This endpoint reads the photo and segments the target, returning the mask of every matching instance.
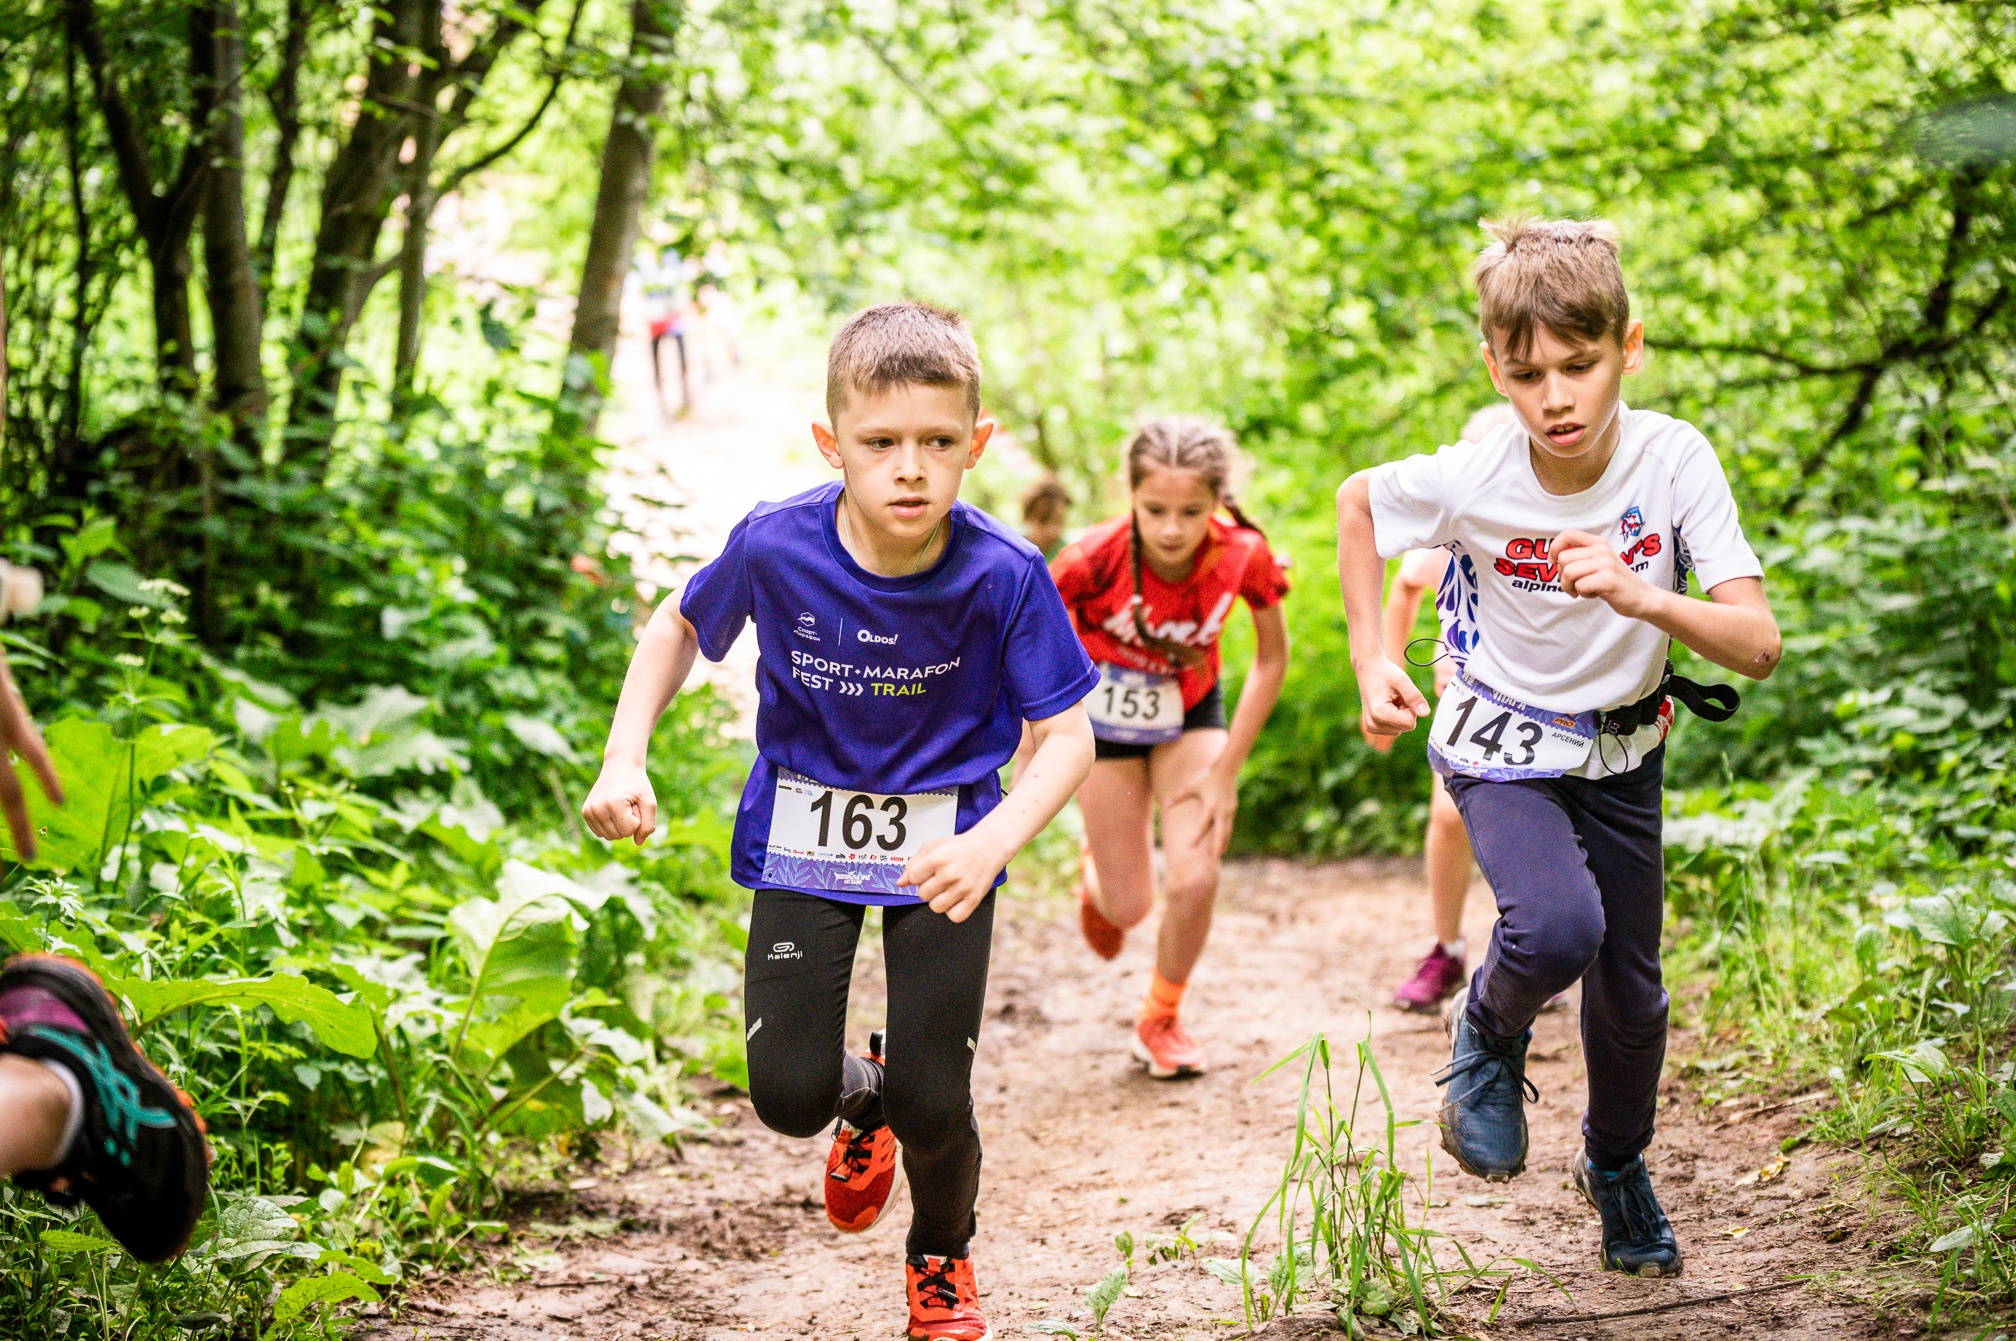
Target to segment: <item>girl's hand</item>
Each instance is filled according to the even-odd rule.
[[[1653,589],[1626,565],[1606,542],[1584,531],[1571,530],[1560,533],[1548,551],[1558,568],[1562,590],[1571,596],[1601,598],[1618,613],[1631,618],[1641,618],[1648,607]]]
[[[656,827],[657,809],[654,792],[645,769],[641,764],[606,762],[582,810],[584,820],[591,831],[599,837],[613,842],[628,837],[641,847]]]
[[[955,924],[967,919],[992,888],[995,877],[1004,869],[1009,857],[987,834],[977,827],[960,834],[927,842],[909,859],[898,881],[899,887],[912,887],[933,911],[944,914]]]
[[[1389,659],[1382,655],[1358,668],[1358,681],[1361,694],[1361,729],[1369,738],[1375,736],[1391,737],[1413,729],[1420,719],[1431,714],[1430,704],[1407,674]]]
[[[1217,857],[1222,857],[1229,844],[1238,807],[1237,776],[1214,764],[1203,768],[1182,788],[1170,798],[1169,805],[1173,807],[1193,800],[1205,807],[1205,822],[1199,833],[1198,844]]]

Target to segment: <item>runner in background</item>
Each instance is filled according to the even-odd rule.
[[[1101,682],[1085,703],[1095,732],[1097,761],[1079,794],[1087,842],[1078,896],[1084,937],[1097,955],[1112,960],[1155,904],[1154,811],[1161,815],[1166,907],[1158,938],[1154,972],[1131,1050],[1156,1079],[1201,1074],[1207,1065],[1202,1048],[1179,1021],[1180,1002],[1209,933],[1221,861],[1237,811],[1237,776],[1279,694],[1287,664],[1288,640],[1281,605],[1288,581],[1261,533],[1240,511],[1229,487],[1238,452],[1229,432],[1196,419],[1163,417],[1142,426],[1125,453],[1132,502],[1128,514],[1097,526],[1059,554],[1050,567],[1087,651],[1100,668]],[[1236,596],[1252,608],[1257,652],[1228,733],[1220,682],[1219,638]]]
[[[1432,1011],[1464,981],[1467,948],[1462,933],[1462,918],[1472,873],[1472,856],[1460,815],[1439,776],[1431,772],[1430,814],[1424,843],[1425,863],[1436,942],[1393,996],[1401,1010]],[[1383,616],[1382,641],[1387,657],[1399,666],[1410,663],[1406,653],[1426,592],[1443,589],[1453,559],[1449,552],[1442,549],[1411,550],[1401,561]],[[1473,444],[1514,417],[1508,404],[1501,402],[1477,410],[1464,425],[1460,441]],[[1445,653],[1434,660],[1435,689],[1438,699],[1455,675],[1455,659]],[[1375,733],[1361,716],[1361,733],[1375,752],[1389,753],[1397,737]]]
[[[1047,473],[1025,491],[1021,499],[1024,536],[1042,553],[1046,561],[1053,560],[1061,548],[1070,510],[1074,500],[1059,478],[1053,474]]]
[[[686,290],[686,269],[676,249],[665,247],[654,256],[639,255],[632,275],[645,306],[650,342],[650,357],[654,383],[662,415],[672,413],[665,400],[662,347],[668,339],[674,344],[678,360],[681,401],[678,413],[683,415],[693,408],[686,343],[690,314]]]

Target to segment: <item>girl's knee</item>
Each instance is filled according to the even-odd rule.
[[[925,1092],[891,1084],[883,1094],[883,1111],[890,1128],[901,1145],[922,1155],[931,1155],[970,1137],[974,1131],[973,1110],[970,1092]]]

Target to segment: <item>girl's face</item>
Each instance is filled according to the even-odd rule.
[[[1144,558],[1161,574],[1177,573],[1187,567],[1207,534],[1210,517],[1219,505],[1219,495],[1198,471],[1160,468],[1149,471],[1132,490],[1132,508],[1141,539]]]

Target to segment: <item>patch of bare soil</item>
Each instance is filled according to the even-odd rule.
[[[1419,1172],[1435,1138],[1433,1073],[1448,1055],[1439,1020],[1392,1011],[1388,993],[1425,945],[1426,895],[1414,864],[1360,862],[1309,868],[1275,860],[1228,867],[1216,927],[1187,1010],[1216,1067],[1193,1082],[1153,1082],[1126,1058],[1128,1031],[1149,969],[1152,937],[1138,931],[1118,962],[1101,963],[1082,946],[1064,899],[1007,896],[999,921],[987,1023],[974,1079],[986,1156],[975,1261],[996,1335],[1024,1334],[1045,1316],[1089,1322],[1079,1292],[1115,1264],[1112,1236],[1125,1228],[1140,1241],[1199,1217],[1192,1234],[1242,1235],[1277,1180],[1293,1129],[1296,1076],[1253,1077],[1320,1030],[1349,1045],[1368,1030],[1402,1117],[1421,1120],[1401,1134],[1411,1167]],[[1516,1278],[1492,1332],[1537,1338],[1862,1338],[1916,1330],[1864,1303],[1876,1274],[1851,1159],[1801,1147],[1777,1175],[1758,1179],[1798,1120],[1793,1107],[1761,1112],[1759,1100],[1706,1112],[1669,1079],[1651,1162],[1688,1258],[1682,1279],[1640,1282],[1596,1271],[1596,1217],[1566,1185],[1585,1089],[1574,1012],[1565,1008],[1541,1017],[1533,1044],[1530,1170],[1508,1186],[1477,1182],[1435,1151],[1431,1221],[1481,1261],[1521,1255],[1540,1263],[1567,1292],[1530,1273]],[[433,1284],[409,1296],[397,1321],[375,1321],[360,1333],[373,1340],[548,1341],[635,1337],[703,1341],[898,1337],[904,1325],[901,1260],[909,1209],[902,1193],[883,1224],[855,1239],[830,1231],[819,1203],[825,1141],[784,1139],[761,1128],[744,1100],[722,1097],[717,1134],[687,1146],[684,1160],[608,1169],[600,1186],[580,1192],[570,1214],[624,1225],[619,1233],[550,1244],[557,1256],[515,1284],[476,1274]],[[1237,1292],[1188,1259],[1140,1270],[1106,1325],[1117,1338],[1229,1338],[1242,1330]],[[880,1018],[881,984],[872,939],[865,936],[854,1010],[860,1039]],[[1326,1314],[1311,1311],[1270,1328],[1275,1336],[1342,1335]],[[1685,1303],[1797,1276],[1823,1281],[1716,1302]],[[1489,898],[1474,898],[1468,936],[1480,946],[1490,926]],[[1487,1300],[1464,1296],[1478,1331]]]

